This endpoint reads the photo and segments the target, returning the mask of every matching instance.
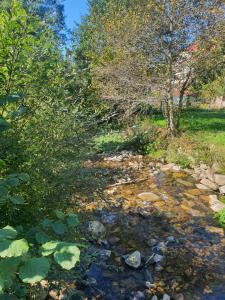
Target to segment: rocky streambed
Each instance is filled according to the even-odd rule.
[[[80,264],[80,270],[81,275],[75,288],[70,295],[65,291],[63,299],[100,299],[117,300],[121,299],[139,300],[143,299],[160,300],[193,300],[197,299],[212,300],[225,300],[225,237],[223,229],[218,226],[214,218],[215,205],[220,208],[224,205],[218,200],[217,195],[213,186],[205,188],[199,186],[199,179],[190,172],[185,172],[175,165],[165,165],[151,162],[141,156],[135,156],[129,153],[123,153],[118,155],[101,157],[94,161],[87,162],[85,168],[95,170],[94,174],[100,178],[107,179],[108,184],[104,186],[101,197],[97,192],[93,200],[83,199],[79,205],[79,209],[88,221],[84,225],[84,232],[88,232],[86,238],[91,242],[86,252],[90,260]]]

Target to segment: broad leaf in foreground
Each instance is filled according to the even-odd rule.
[[[40,281],[45,278],[50,268],[50,265],[48,259],[44,257],[40,257],[42,258],[32,258],[27,261],[19,270],[19,276],[20,278],[23,282],[32,284]]]
[[[80,251],[78,247],[71,243],[65,243],[60,249],[60,250],[55,252],[54,254],[54,258],[57,263],[64,269],[69,270],[73,268],[80,259]]]
[[[12,241],[8,240],[4,240],[0,241],[0,257],[4,258],[7,257],[18,257],[24,255],[28,252],[29,248],[29,246],[26,240],[25,239],[21,239],[19,240]]]
[[[17,232],[16,229],[15,229],[12,227],[8,225],[9,226],[3,227],[5,228],[0,229],[0,239],[13,239],[17,236]]]

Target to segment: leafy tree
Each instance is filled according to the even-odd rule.
[[[162,104],[168,127],[168,135],[173,137],[179,132],[179,120],[185,91],[199,75],[197,71],[198,65],[202,65],[200,52],[191,50],[194,44],[199,46],[207,42],[212,29],[223,20],[223,8],[220,1],[188,1],[184,0],[176,1],[169,0],[161,1],[147,0],[142,2],[134,1],[108,1],[91,1],[90,15],[83,24],[83,52],[88,59],[92,76],[92,83],[103,98],[110,100],[113,105],[117,102],[124,107],[123,111],[127,111],[127,106],[132,114],[141,103],[148,103],[153,105]],[[174,96],[176,90],[179,97],[179,105],[174,104]]]

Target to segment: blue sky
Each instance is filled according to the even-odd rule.
[[[87,0],[65,0],[64,4],[65,6],[66,23],[68,28],[71,29],[74,27],[75,22],[79,22],[78,23],[81,21],[81,17],[86,14],[88,9],[87,6]]]

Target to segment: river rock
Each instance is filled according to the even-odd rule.
[[[196,184],[196,187],[200,190],[210,190],[210,188],[209,187],[202,184]]]
[[[168,294],[164,294],[163,296],[163,300],[170,300],[171,299],[169,295]]]
[[[156,239],[151,239],[147,241],[147,245],[149,245],[151,247],[156,246],[158,242]]]
[[[222,186],[219,188],[220,194],[225,194],[225,185],[223,186]]]
[[[110,236],[108,239],[108,241],[110,245],[114,245],[118,243],[119,243],[120,240],[121,239],[115,236]]]
[[[161,171],[166,172],[167,171],[171,171],[175,166],[175,164],[174,163],[171,163],[161,166]]]
[[[141,263],[141,253],[138,251],[136,251],[129,255],[127,255],[123,258],[125,258],[125,263],[129,266],[136,269],[140,267]]]
[[[182,296],[184,295],[180,293],[180,294],[175,295],[174,299],[177,300],[185,300],[184,296]]]
[[[166,238],[166,240],[165,244],[167,245],[173,243],[177,242],[175,241],[177,240],[173,237],[175,236],[170,236]]]
[[[137,292],[136,292],[133,299],[131,300],[142,300],[146,299],[146,298],[143,292],[139,291]]]
[[[88,230],[91,235],[93,239],[98,239],[102,237],[106,234],[106,230],[104,226],[101,222],[97,221],[90,221],[88,225]]]
[[[153,261],[156,263],[160,263],[164,261],[165,259],[165,257],[161,255],[157,254],[155,254],[153,258]]]
[[[201,184],[206,186],[213,190],[217,190],[218,188],[218,186],[214,183],[208,179],[205,178],[200,181]]]
[[[112,252],[111,250],[109,250],[103,249],[99,251],[99,257],[104,261],[108,260],[111,256]]]
[[[217,174],[214,175],[215,181],[215,183],[220,186],[221,186],[225,185],[225,175]]]
[[[157,250],[163,253],[167,252],[167,248],[166,243],[162,242],[160,242],[159,244],[158,242],[157,249]]]
[[[180,178],[179,178],[175,180],[177,181],[177,182],[187,187],[192,187],[193,185],[193,183],[182,179]]]
[[[138,198],[139,198],[145,201],[156,201],[160,200],[160,198],[157,194],[150,192],[144,192],[140,194],[139,193]]]
[[[116,213],[108,212],[109,213],[104,213],[102,216],[102,221],[104,224],[108,224],[112,225],[116,223],[118,218],[117,214]]]
[[[225,204],[224,204],[220,201],[218,199],[216,195],[210,195],[209,197],[209,201],[211,209],[215,212],[217,212],[225,208]]]
[[[156,272],[160,272],[164,269],[158,262],[155,267],[155,270]]]

